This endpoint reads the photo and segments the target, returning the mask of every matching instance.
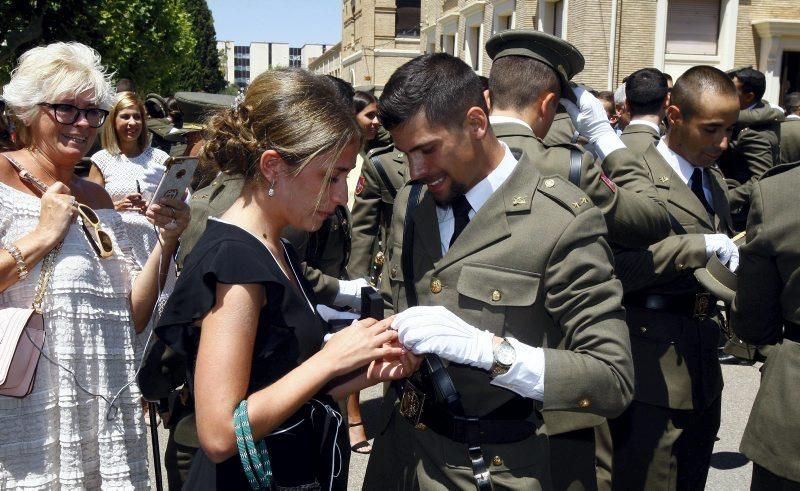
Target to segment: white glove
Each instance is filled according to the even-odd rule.
[[[594,146],[594,152],[601,160],[614,151],[626,147],[611,125],[602,102],[581,86],[572,89],[578,102],[578,107],[570,100],[563,98],[559,101],[565,108],[570,116],[575,127],[581,135],[589,139],[590,144]]]
[[[391,327],[397,330],[400,343],[415,354],[433,353],[451,362],[470,365],[488,371],[494,362],[493,347],[494,334],[488,331],[482,331],[468,324],[443,306],[417,306],[408,309],[396,315]]]
[[[355,311],[360,312],[361,306],[361,288],[363,287],[370,286],[367,280],[363,278],[359,278],[354,280],[339,280],[339,288],[333,303],[337,306],[342,307],[349,307]]]
[[[739,262],[739,253],[738,248],[732,240],[726,234],[706,234],[704,236],[707,258],[710,258],[712,254],[716,254],[719,258],[721,262],[727,266],[729,270],[734,271],[737,269]]]

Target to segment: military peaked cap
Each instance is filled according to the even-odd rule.
[[[174,141],[189,133],[204,130],[206,119],[219,110],[229,108],[233,106],[235,100],[235,96],[220,94],[214,94],[198,92],[177,92],[174,97],[177,104],[183,115],[183,124],[182,128],[172,131],[166,139]]]
[[[556,73],[561,83],[562,91],[562,96],[575,102],[575,96],[569,85],[570,79],[584,69],[585,63],[584,57],[576,47],[564,40],[549,34],[531,29],[513,29],[496,33],[487,42],[485,48],[488,55],[494,60],[508,56],[521,56],[535,59],[552,68]]]

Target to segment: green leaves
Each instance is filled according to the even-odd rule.
[[[0,31],[5,44],[0,46],[0,81],[7,81],[19,55],[33,46],[59,41],[79,41],[99,51],[106,66],[115,73],[115,78],[130,78],[135,82],[139,93],[155,92],[168,95],[180,90],[216,92],[225,86],[219,64],[212,16],[204,0],[72,0],[48,1],[0,0]]]

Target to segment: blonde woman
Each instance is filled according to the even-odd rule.
[[[91,156],[92,164],[88,179],[104,187],[113,200],[115,209],[120,211],[128,228],[128,235],[133,244],[136,260],[142,265],[155,246],[157,234],[144,215],[148,199],[154,192],[165,170],[164,163],[169,157],[165,152],[150,146],[150,134],[147,130],[146,121],[146,113],[142,102],[134,92],[120,92],[117,96],[100,136],[103,149]]]
[[[46,338],[31,394],[22,399],[0,396],[0,489],[149,489],[147,447],[138,388],[134,382],[136,362],[133,349],[135,333],[143,330],[155,305],[157,288],[165,280],[157,275],[176,250],[178,237],[189,222],[188,205],[174,199],[152,205],[144,215],[159,229],[160,243],[141,267],[133,258],[125,227],[105,189],[74,174],[75,166],[91,147],[113,104],[113,89],[96,51],[80,43],[56,43],[31,49],[21,56],[3,93],[9,109],[17,120],[23,148],[0,155],[0,308],[11,307],[29,308],[38,288],[37,283],[42,268],[52,271],[42,305]]]

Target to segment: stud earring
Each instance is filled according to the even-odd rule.
[[[273,197],[275,193],[274,188],[274,181],[271,181],[271,184],[267,194],[269,197]]]

